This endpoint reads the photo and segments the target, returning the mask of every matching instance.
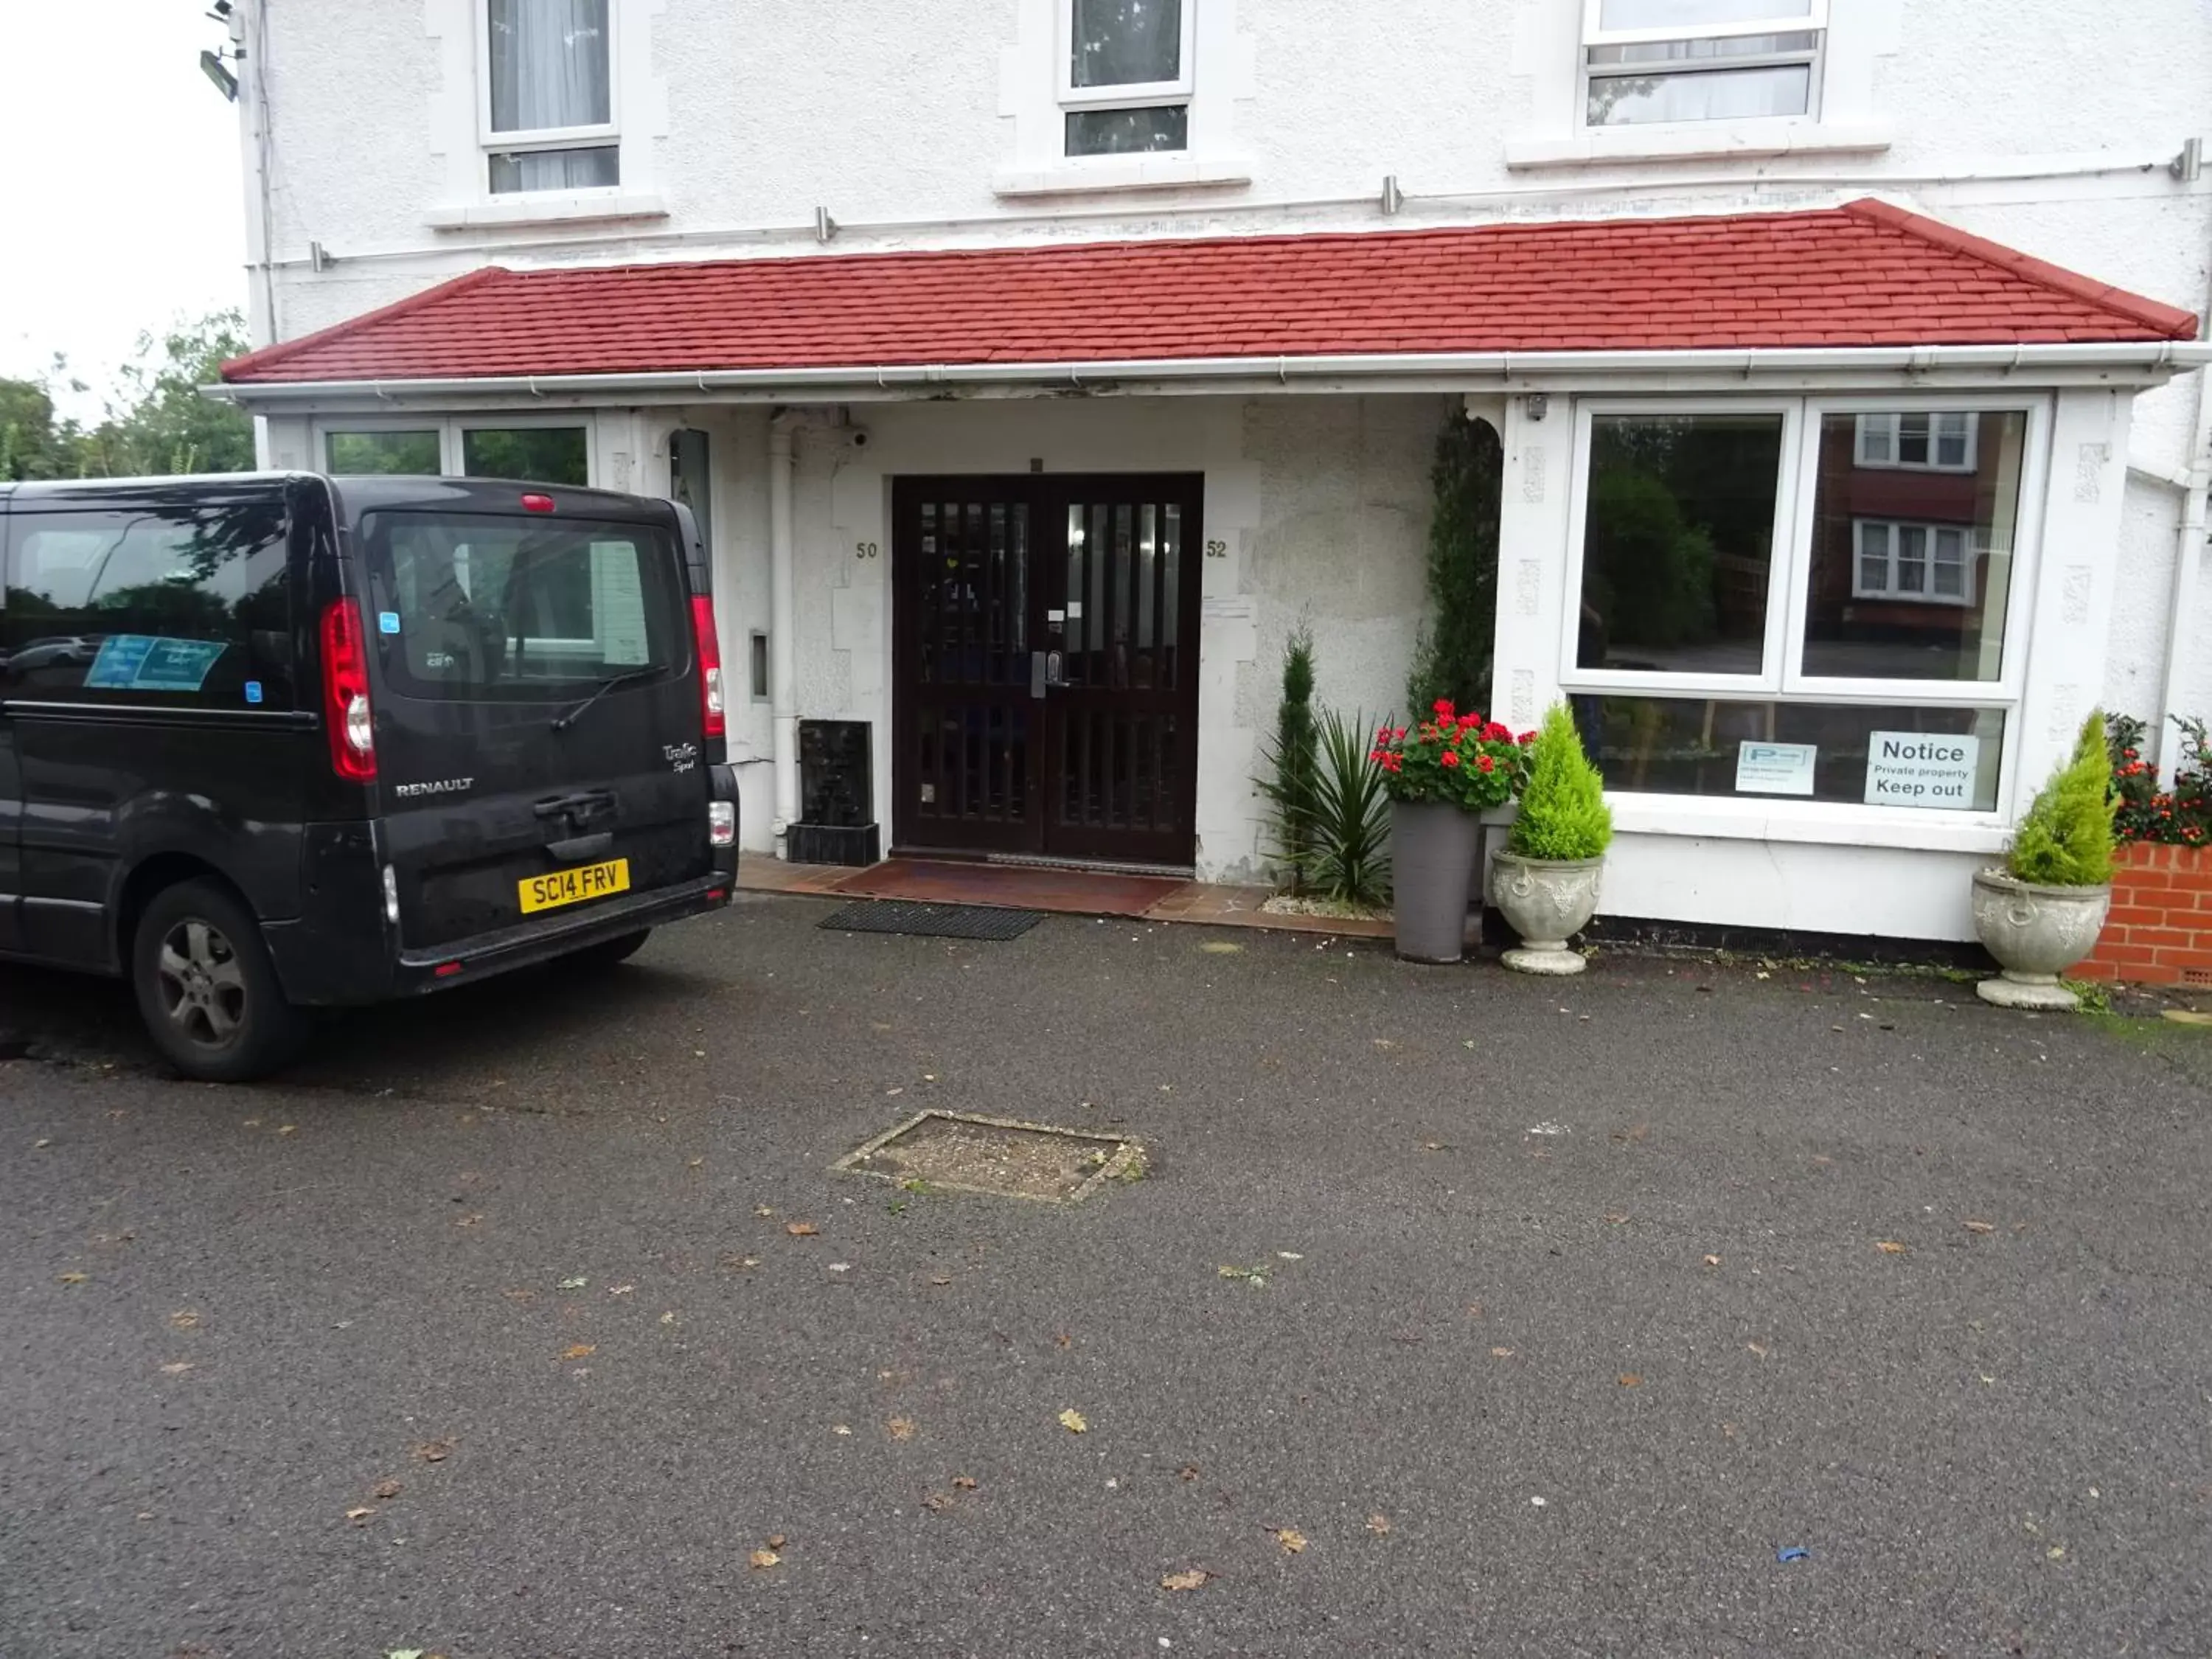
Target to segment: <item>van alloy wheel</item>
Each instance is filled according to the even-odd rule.
[[[157,963],[163,1012],[184,1037],[198,1046],[220,1048],[233,1042],[245,1018],[248,988],[234,946],[223,933],[203,919],[185,918],[176,923],[163,938]]]

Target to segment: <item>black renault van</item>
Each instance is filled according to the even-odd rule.
[[[727,904],[735,878],[736,785],[729,767],[707,554],[688,510],[672,502],[599,491],[477,480],[281,475],[0,486],[0,958],[129,975],[155,1042],[189,1076],[237,1081],[282,1065],[302,1039],[303,1009],[408,997],[556,957],[580,966],[622,961],[659,925]]]

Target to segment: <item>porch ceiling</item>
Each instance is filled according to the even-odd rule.
[[[1618,219],[1414,231],[1117,242],[1066,246],[783,258],[521,271],[490,266],[320,332],[262,349],[225,366],[222,380],[242,401],[395,385],[458,392],[500,382],[547,380],[574,392],[623,382],[781,381],[791,384],[1037,381],[1080,368],[1188,377],[1200,372],[1359,374],[1352,365],[1389,362],[1399,373],[1522,356],[1559,365],[1626,353],[1688,363],[1726,352],[1849,364],[1956,349],[1960,358],[2071,361],[2197,361],[2195,316],[1875,200],[1832,209],[1674,219]]]

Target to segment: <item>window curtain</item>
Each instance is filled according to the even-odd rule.
[[[1082,88],[1172,81],[1180,78],[1181,11],[1183,0],[1073,0],[1073,85]]]
[[[611,119],[608,0],[489,0],[492,127],[498,132],[518,132],[607,124]]]

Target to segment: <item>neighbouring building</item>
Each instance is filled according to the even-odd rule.
[[[2198,162],[2212,102],[2212,19],[2198,0],[2147,0],[2118,12],[1972,0],[941,0],[923,9],[876,0],[240,0],[235,8],[259,350],[225,372],[274,466],[489,473],[672,494],[695,504],[711,535],[748,848],[771,853],[803,819],[801,723],[866,742],[873,813],[896,847],[1160,866],[1251,879],[1267,862],[1257,770],[1288,631],[1311,625],[1322,703],[1376,717],[1398,708],[1423,616],[1431,454],[1444,422],[1486,422],[1503,441],[1494,713],[1519,727],[1565,696],[1598,750],[1620,824],[1604,908],[1619,918],[1932,939],[1969,938],[1968,886],[2089,710],[2212,711],[2212,603],[2204,564],[2212,189]]]

